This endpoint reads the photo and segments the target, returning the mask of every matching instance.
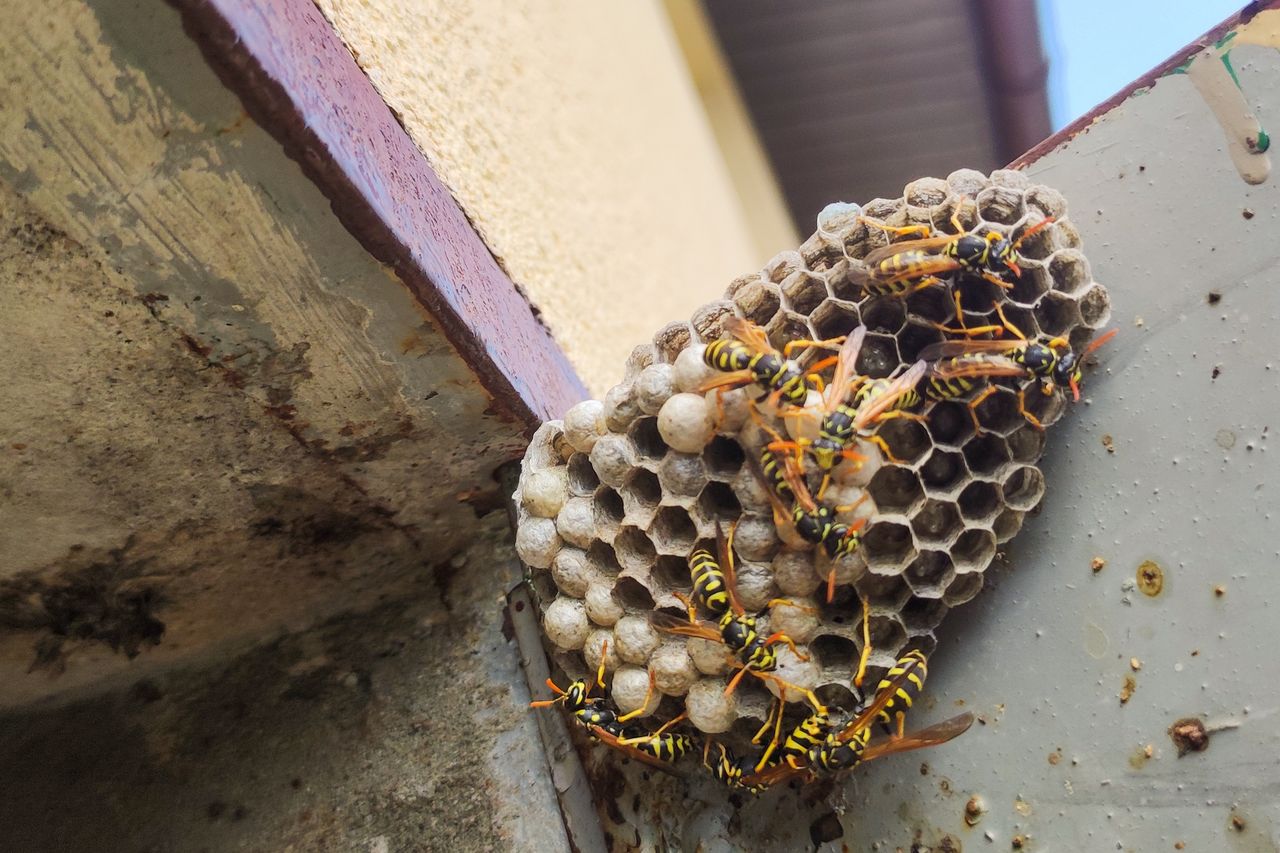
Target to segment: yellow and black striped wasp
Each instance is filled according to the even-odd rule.
[[[1075,401],[1079,400],[1079,387],[1084,359],[1115,336],[1118,330],[1112,330],[1094,339],[1077,355],[1065,337],[1030,340],[1005,315],[1000,304],[994,307],[1002,323],[970,328],[952,329],[942,326],[945,331],[968,335],[1010,332],[1016,339],[976,340],[952,340],[929,345],[919,354],[923,360],[932,361],[924,388],[925,396],[933,400],[946,400],[961,396],[972,390],[977,379],[1008,377],[1038,379],[1042,393],[1052,395],[1057,387],[1069,387]],[[982,431],[977,416],[977,407],[996,391],[995,386],[989,386],[967,404],[976,429]],[[1038,430],[1044,425],[1026,408],[1025,387],[1018,391],[1019,413]]]
[[[585,728],[592,737],[644,763],[659,767],[673,762],[693,749],[693,740],[687,735],[666,731],[683,720],[685,715],[679,715],[651,734],[627,723],[648,709],[654,688],[652,672],[649,687],[644,700],[636,710],[626,714],[619,714],[604,697],[590,695],[593,683],[584,678],[576,679],[562,690],[550,677],[545,682],[555,695],[553,699],[532,701],[530,708],[539,708],[562,704],[577,724]],[[604,675],[608,646],[607,642],[602,646],[601,657],[594,684],[605,690]]]
[[[810,493],[799,465],[792,455],[777,456],[767,446],[761,453],[760,464],[752,467],[766,487],[765,491],[772,505],[775,524],[780,527],[789,526],[804,540],[822,546],[831,559],[854,553],[861,544],[861,531],[867,520],[859,519],[850,523],[840,521],[837,516],[855,510],[868,497],[865,493],[854,504],[831,506],[817,502]],[[833,566],[828,583],[828,602],[834,599],[835,570]],[[785,501],[789,498],[793,502],[790,508]]]
[[[950,219],[956,233],[922,237],[889,244],[871,252],[863,259],[863,267],[850,275],[871,294],[890,297],[903,297],[926,287],[945,284],[940,276],[962,271],[977,275],[1005,290],[1013,286],[1003,277],[1008,273],[1020,278],[1022,273],[1019,248],[1025,240],[1053,223],[1053,217],[1043,219],[1012,240],[992,229],[983,235],[964,228],[957,211]],[[863,221],[887,234],[906,235],[932,234],[935,228],[923,225],[895,227],[863,216]]]
[[[822,382],[817,372],[834,363],[834,357],[822,360],[807,368],[791,359],[792,350],[801,347],[833,347],[843,340],[819,341],[800,339],[788,342],[781,353],[772,346],[763,328],[733,314],[724,319],[723,328],[728,337],[711,342],[704,351],[704,362],[722,373],[705,382],[699,390],[703,392],[716,389],[719,393],[756,382],[768,391],[757,402],[769,399],[801,407],[805,404],[811,383],[821,388]]]
[[[837,353],[834,373],[831,381],[821,390],[822,400],[815,413],[811,408],[796,408],[784,413],[784,417],[805,417],[820,416],[816,439],[800,438],[787,442],[775,431],[763,423],[759,425],[775,438],[768,446],[769,451],[792,451],[801,459],[807,454],[813,458],[823,476],[817,495],[818,501],[822,499],[830,480],[831,472],[839,461],[846,460],[860,464],[867,458],[850,447],[856,433],[854,425],[858,410],[851,403],[850,396],[869,380],[855,373],[855,365],[867,332],[866,326],[859,326],[847,337]],[[776,479],[769,470],[770,463],[761,458],[767,474]]]
[[[871,728],[898,695],[898,690],[905,685],[918,661],[912,657],[898,675],[884,682],[873,700],[839,731],[829,732],[819,744],[810,748],[804,758],[781,762],[758,772],[744,776],[741,781],[742,785],[754,788],[768,788],[793,779],[811,781],[819,777],[832,776],[866,761],[916,749],[942,744],[962,734],[972,725],[975,716],[968,712],[916,732],[871,743]]]
[[[799,652],[793,640],[781,631],[764,637],[758,631],[757,617],[746,612],[736,595],[732,542],[736,522],[727,538],[717,523],[717,539],[718,561],[704,550],[695,551],[690,557],[691,574],[695,574],[695,599],[683,598],[688,612],[687,621],[660,611],[650,613],[650,622],[656,629],[669,633],[713,641],[724,645],[734,654],[737,671],[726,687],[725,694],[731,694],[747,671],[763,679],[772,680],[784,689],[799,689],[770,674],[778,665],[775,644],[786,644],[799,660],[806,661],[808,657]],[[701,622],[697,618],[698,600],[719,619],[717,625]],[[774,599],[767,606],[799,606],[785,599]],[[704,589],[712,589],[711,594],[704,597],[698,590],[699,584]]]
[[[761,793],[765,788],[745,784],[743,780],[748,775],[758,772],[757,759],[750,755],[738,756],[728,747],[718,740],[708,739],[704,742],[703,763],[717,781],[730,788],[744,790],[752,794]],[[715,750],[715,760],[711,758],[711,750]]]

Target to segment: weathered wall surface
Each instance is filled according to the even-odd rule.
[[[791,239],[783,232],[768,246],[757,246],[659,1],[613,4],[510,2],[495,0],[463,4],[426,0],[318,0],[364,69],[457,198],[513,279],[525,289],[596,396],[616,382],[631,346],[674,317],[686,316],[744,269],[754,269]]]
[[[406,288],[341,228],[326,200],[214,77],[181,29],[177,13],[150,0],[20,1],[0,5],[6,97],[0,115],[0,362],[6,365],[0,412],[0,706],[20,704],[116,675],[129,678],[170,663],[217,657],[338,612],[393,598],[468,541],[477,513],[497,504],[494,468],[520,451],[523,427],[493,414],[491,401]]]
[[[510,549],[492,547],[505,533],[506,514],[494,512],[480,528],[484,535],[455,561],[456,571],[415,580],[410,602],[389,602],[360,617],[338,617],[310,630],[265,645],[232,663],[196,673],[157,674],[106,695],[56,708],[0,716],[0,757],[6,793],[0,800],[0,850],[161,852],[294,851],[301,853],[567,849],[552,787],[516,657],[502,635],[500,606],[475,574],[512,561]]]

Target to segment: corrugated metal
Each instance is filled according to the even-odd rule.
[[[923,175],[943,175],[960,166],[987,170],[1001,164],[978,29],[968,0],[704,0],[781,183],[791,211],[802,232],[810,228],[818,211],[832,200],[856,200],[899,195],[903,184]]]

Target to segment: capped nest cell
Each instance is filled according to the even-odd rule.
[[[964,398],[922,406],[926,421],[888,420],[878,431],[898,461],[890,462],[869,442],[858,447],[872,458],[851,476],[837,477],[827,499],[867,492],[867,521],[859,551],[832,563],[822,550],[776,528],[767,490],[752,468],[762,443],[747,402],[762,392],[754,385],[726,393],[718,425],[714,392],[697,393],[713,371],[703,362],[704,345],[723,337],[723,319],[735,314],[763,327],[775,348],[800,338],[827,339],[868,328],[856,370],[875,379],[911,366],[924,348],[945,338],[934,323],[957,324],[951,287],[929,287],[902,298],[867,295],[856,276],[864,256],[887,243],[885,233],[862,216],[896,227],[921,223],[943,229],[957,211],[968,229],[1014,235],[1050,216],[1054,221],[1021,244],[1022,273],[1004,293],[985,279],[958,277],[955,284],[967,328],[998,322],[992,306],[999,298],[1006,317],[1027,335],[1065,336],[1077,353],[1109,318],[1108,293],[1093,279],[1061,194],[1014,171],[957,171],[945,179],[921,179],[906,186],[904,198],[830,206],[819,216],[817,232],[795,251],[781,252],[761,272],[734,280],[722,298],[661,329],[627,360],[624,379],[599,401],[585,401],[539,429],[525,457],[518,492],[517,552],[534,571],[546,635],[558,664],[573,677],[595,670],[606,647],[614,701],[624,713],[640,706],[650,672],[663,698],[650,719],[664,721],[687,707],[692,725],[706,733],[728,732],[741,717],[758,724],[768,712],[769,694],[751,677],[726,700],[727,652],[712,642],[660,633],[648,622],[650,610],[684,613],[678,594],[692,593],[687,557],[698,546],[714,551],[717,523],[736,527],[737,591],[746,609],[763,610],[770,600],[785,595],[803,608],[775,607],[760,618],[764,634],[783,629],[810,658],[804,664],[779,646],[779,676],[833,701],[850,696],[850,678],[862,650],[861,601],[870,604],[871,679],[877,678],[907,649],[931,652],[945,614],[976,596],[999,545],[1011,539],[1045,492],[1038,464],[1046,438],[1020,414],[1014,384],[999,389],[975,408],[979,431]],[[1026,407],[1048,428],[1061,417],[1068,398],[1032,389]],[[836,569],[834,599],[825,597],[826,576]]]

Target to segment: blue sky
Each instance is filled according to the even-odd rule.
[[[1064,126],[1170,56],[1175,51],[1240,9],[1245,0],[1037,0],[1045,48],[1050,60],[1049,98],[1054,129]]]

